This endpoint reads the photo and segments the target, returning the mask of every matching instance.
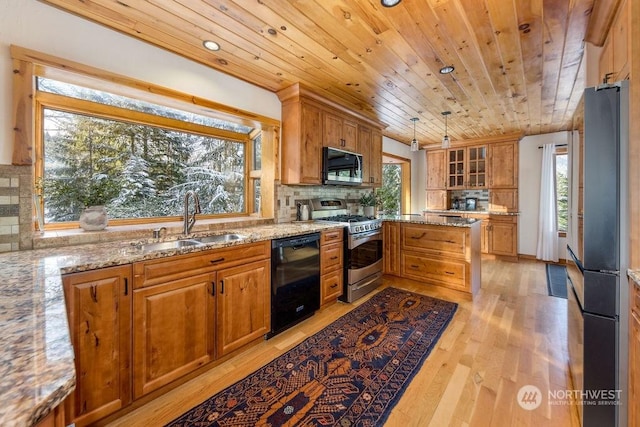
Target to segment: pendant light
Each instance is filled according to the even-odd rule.
[[[414,126],[414,136],[412,141],[411,142],[411,148],[410,148],[412,152],[416,152],[419,151],[419,146],[418,142],[416,138],[416,123],[419,119],[416,117],[409,119],[413,122]]]
[[[442,140],[442,148],[446,148],[445,149],[450,147],[450,139],[448,135],[448,129],[447,116],[451,114],[451,112],[449,111],[445,111],[441,113],[445,118],[445,134]]]

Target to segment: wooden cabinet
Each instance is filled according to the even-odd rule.
[[[489,215],[487,226],[488,230],[487,239],[488,237],[488,250],[490,254],[512,257],[517,257],[517,217],[513,216],[495,215]]]
[[[472,294],[476,293],[480,286],[480,224],[469,227],[455,227],[423,224],[401,223],[400,232],[400,276],[429,284],[442,286]]]
[[[479,145],[477,146],[462,147],[448,150],[447,155],[447,188],[452,189],[474,189],[486,187],[486,169],[487,145]]]
[[[448,207],[447,203],[448,199],[446,190],[426,190],[426,208],[433,210],[446,210]]]
[[[443,190],[447,188],[447,150],[433,150],[426,152],[427,171],[426,175],[426,190]]]
[[[400,223],[394,222],[383,222],[383,273],[398,276],[400,275]]]
[[[362,154],[364,167],[363,185],[376,187],[382,184],[382,127],[379,123],[330,101],[297,84],[280,90],[277,94],[282,104],[282,134],[280,179],[283,184],[296,184],[319,185],[322,179],[322,147],[332,147]],[[368,129],[361,132],[362,127]],[[361,135],[364,140],[360,141]]]
[[[488,159],[489,163],[488,172],[489,176],[488,183],[490,189],[503,188],[518,189],[518,145],[517,141],[504,142],[490,144],[488,152],[489,154]]]
[[[171,382],[218,358],[227,354],[267,333],[270,329],[270,241],[256,243],[134,263],[133,332],[133,371],[134,397],[138,398]]]
[[[130,370],[131,350],[130,330],[131,326],[131,265],[127,265],[65,275],[62,277],[67,307],[71,339],[75,354],[76,388],[65,402],[66,424],[74,423],[78,426],[87,425],[122,408],[131,402],[131,374]]]
[[[342,229],[335,230],[326,230],[321,233],[320,248],[321,297],[321,306],[333,302],[344,293],[344,288],[344,239],[343,235],[344,233]]]
[[[518,190],[512,188],[508,189],[500,188],[489,190],[489,211],[496,212],[517,212],[519,208],[518,194]]]
[[[629,405],[628,412],[628,426],[636,426],[640,425],[640,290],[633,280],[629,279],[629,290],[630,302],[629,307],[630,311],[629,320],[630,324],[629,337],[629,392],[628,401]]]
[[[323,113],[324,126],[323,141],[323,146],[332,147],[354,152],[357,150],[357,138],[358,126],[356,122],[336,113],[325,111]]]
[[[610,83],[621,80],[628,79],[630,74],[629,61],[631,57],[630,31],[629,30],[631,25],[629,9],[631,3],[627,0],[623,0],[618,8],[618,11],[609,31],[609,34],[600,55],[599,64],[599,72],[600,82],[606,81]]]
[[[426,152],[426,163],[427,167],[426,180],[426,208],[436,210],[447,209],[447,194],[446,190],[447,186],[447,150],[433,150]]]
[[[283,137],[281,169],[281,183],[286,184],[321,184],[322,157],[323,119],[322,110],[312,103],[303,99],[288,99],[282,103],[282,133]]]
[[[215,273],[208,273],[166,282],[158,285],[136,289],[133,293],[134,318],[133,339],[134,398],[138,398],[171,382],[215,359]]]
[[[217,273],[218,294],[217,315],[217,356],[221,357],[270,332],[270,260],[266,259],[248,264],[221,270]]]
[[[358,125],[358,145],[357,152],[363,155],[363,185],[374,187],[378,187],[382,185],[382,133],[365,126]]]

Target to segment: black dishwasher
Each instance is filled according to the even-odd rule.
[[[305,235],[272,240],[272,252],[271,261],[272,265],[271,296],[271,332],[266,336],[269,338],[303,320],[312,315],[320,307],[320,251],[319,247],[320,233],[314,233]]]

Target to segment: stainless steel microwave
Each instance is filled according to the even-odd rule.
[[[362,155],[355,153],[329,147],[323,147],[323,184],[334,185],[358,185],[362,184]]]

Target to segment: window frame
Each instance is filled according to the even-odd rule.
[[[254,198],[252,180],[262,175],[261,171],[253,170],[253,138],[261,131],[263,150],[261,164],[270,164],[264,156],[275,151],[273,145],[277,143],[275,136],[279,130],[279,121],[174,90],[16,46],[11,46],[14,72],[14,132],[13,165],[34,165],[33,184],[35,192],[37,179],[43,173],[43,114],[45,107],[73,113],[87,114],[86,108],[96,112],[95,117],[161,127],[168,129],[199,134],[243,143],[245,147],[245,211],[241,213],[203,215],[202,218],[223,218],[248,216],[273,217],[273,203],[261,203],[259,212],[254,214]],[[235,132],[121,108],[47,92],[37,92],[36,87],[36,77],[42,77],[116,94],[194,113],[253,127],[254,131],[247,135]],[[110,220],[111,225],[141,224],[181,220],[180,216],[163,217],[119,219]],[[78,221],[46,224],[44,229],[64,229],[78,227]],[[261,199],[275,196],[271,185],[267,194],[262,190]]]
[[[556,217],[555,219],[559,237],[566,237],[566,235],[568,230],[561,230],[559,226],[559,220],[558,201],[559,197],[558,192],[558,183],[557,160],[558,156],[566,156],[568,165],[569,153],[567,145],[556,145],[554,155],[554,178],[556,190]],[[567,195],[570,188],[569,177],[569,169],[567,169]],[[567,229],[568,227],[568,215],[569,211],[567,209]]]

